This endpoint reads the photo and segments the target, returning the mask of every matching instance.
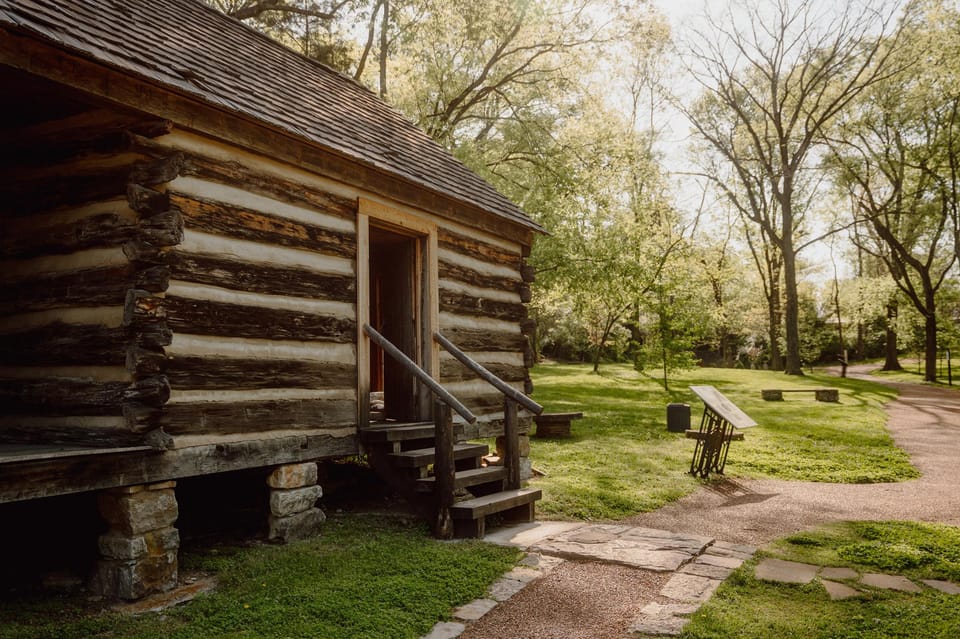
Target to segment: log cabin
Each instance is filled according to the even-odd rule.
[[[91,579],[99,592],[131,600],[176,585],[178,479],[260,468],[269,490],[270,538],[289,541],[315,533],[321,520],[317,463],[363,453],[384,477],[414,498],[439,534],[483,535],[485,515],[501,512],[530,519],[539,491],[519,485],[529,474],[527,430],[539,407],[529,399],[532,323],[525,312],[534,272],[524,261],[541,226],[363,86],[194,0],[0,0],[0,164],[0,506],[70,494],[92,494],[106,531],[90,543],[99,557]],[[480,437],[500,437],[504,467],[484,466],[485,447],[466,442]],[[469,491],[465,502],[452,503],[455,488]]]

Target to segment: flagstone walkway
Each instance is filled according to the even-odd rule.
[[[725,577],[753,554],[754,547],[785,535],[830,521],[868,519],[895,519],[929,521],[960,525],[960,494],[956,489],[956,460],[960,458],[960,392],[935,387],[891,383],[902,395],[887,407],[890,417],[888,427],[898,445],[908,452],[923,476],[916,480],[894,484],[846,485],[768,480],[732,480],[709,486],[661,509],[614,524],[581,524],[542,522],[504,529],[487,536],[488,541],[518,546],[529,552],[523,565],[493,585],[486,599],[477,600],[455,612],[456,621],[437,625],[428,639],[618,639],[626,637],[676,636],[698,606],[709,598]],[[757,578],[797,583],[818,579],[832,599],[855,597],[877,587],[918,592],[924,587],[960,595],[960,584],[931,580],[915,583],[900,575],[860,574],[841,568],[766,559],[757,566]],[[866,373],[864,369],[851,367],[852,376]]]

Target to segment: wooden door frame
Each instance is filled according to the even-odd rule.
[[[439,280],[437,223],[379,202],[360,197],[358,201],[356,271],[357,309],[357,340],[356,345],[358,428],[365,428],[370,424],[369,399],[371,385],[370,372],[371,343],[369,338],[361,328],[370,321],[370,225],[375,226],[417,239],[418,252],[415,271],[415,295],[420,301],[418,320],[419,364],[432,378],[439,379],[439,347],[433,339],[433,333],[439,329]],[[430,391],[421,384],[417,384],[418,392],[417,409],[421,418],[425,419],[430,415],[431,405]]]

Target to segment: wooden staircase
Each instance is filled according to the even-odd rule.
[[[508,469],[502,466],[484,466],[483,458],[490,451],[486,445],[460,442],[452,445],[454,502],[449,508],[449,515],[453,520],[454,536],[482,538],[485,533],[486,517],[499,514],[503,522],[533,522],[535,511],[535,502],[542,497],[539,489],[521,488],[507,489]],[[376,425],[361,431],[361,437],[371,465],[378,473],[414,505],[420,515],[432,523],[437,517],[442,501],[434,468],[437,457],[435,436],[436,426],[433,422],[396,423]],[[462,428],[455,428],[454,439],[462,434]]]

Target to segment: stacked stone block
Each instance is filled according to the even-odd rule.
[[[94,591],[107,597],[134,600],[150,594],[171,590],[177,585],[178,567],[179,532],[173,525],[178,517],[178,506],[174,492],[175,482],[170,481],[156,484],[131,486],[105,491],[98,496],[99,511],[110,529],[97,540],[101,557],[92,586]]]
[[[317,485],[318,471],[316,462],[279,466],[267,477],[267,483],[271,490],[270,495],[269,540],[280,542],[292,542],[317,535],[325,518],[324,513],[314,505],[322,495],[322,487]]]
[[[518,445],[520,461],[520,480],[525,481],[532,478],[532,464],[530,458],[530,439],[529,434],[520,434],[518,438]],[[496,449],[498,457],[503,461],[505,449],[505,436],[497,436],[496,441]]]

